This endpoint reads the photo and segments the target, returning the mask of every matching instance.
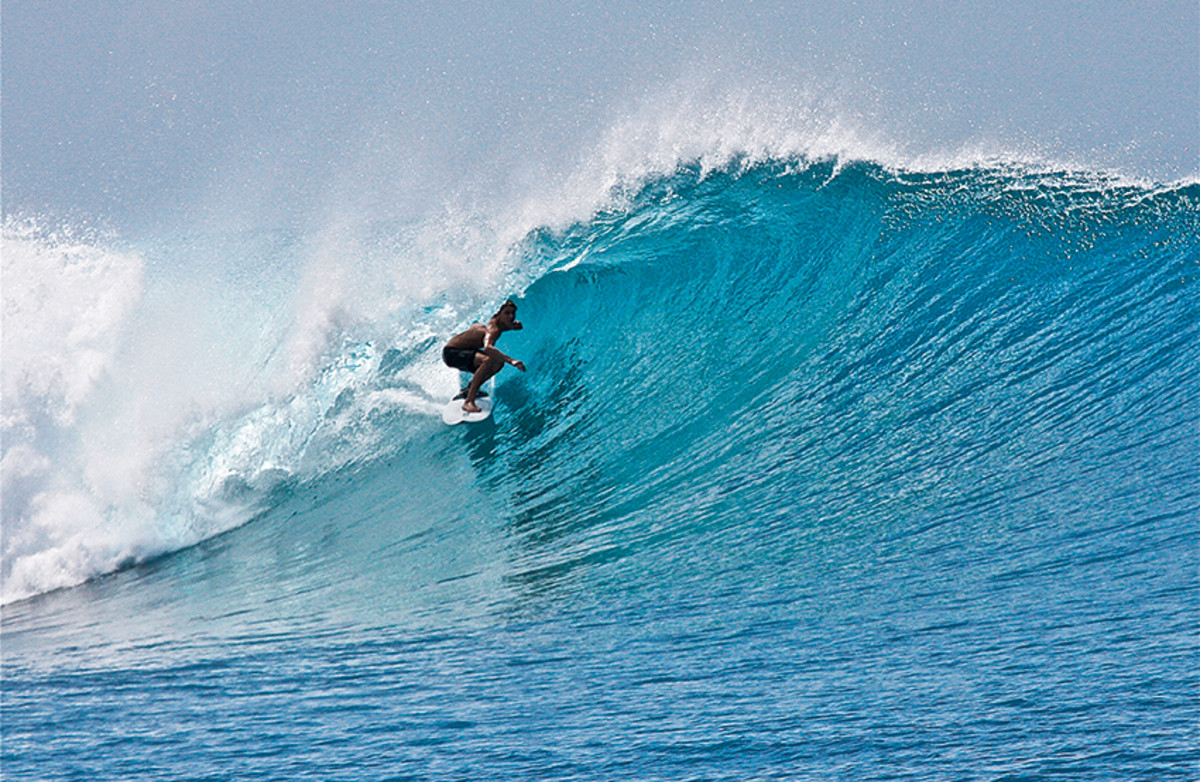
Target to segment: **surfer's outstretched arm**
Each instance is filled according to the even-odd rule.
[[[501,369],[504,364],[513,366],[523,372],[526,371],[525,365],[521,361],[514,359],[495,348],[483,348],[484,354],[489,358],[498,359],[502,362]]]

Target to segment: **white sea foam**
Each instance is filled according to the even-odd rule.
[[[6,599],[76,582],[129,556],[139,534],[125,535],[106,527],[105,507],[117,501],[128,475],[121,475],[126,453],[96,454],[78,434],[98,386],[105,380],[127,336],[131,314],[143,296],[145,263],[138,255],[103,250],[93,240],[64,233],[48,233],[32,222],[11,221],[5,225],[3,241],[3,501],[4,505],[3,594]]]

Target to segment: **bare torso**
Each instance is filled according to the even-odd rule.
[[[466,330],[454,336],[446,343],[447,347],[458,349],[483,349],[485,337],[488,332],[488,327],[481,323],[475,323]],[[493,343],[498,335],[498,331],[493,336]]]

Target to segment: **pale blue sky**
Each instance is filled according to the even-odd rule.
[[[451,3],[2,0],[2,174],[5,211],[52,212],[147,224],[167,203],[179,208],[235,178],[243,189],[261,186],[260,200],[306,200],[338,178],[362,198],[380,197],[378,181],[360,162],[416,190],[454,187],[454,181],[502,179],[515,171],[538,170],[547,159],[577,157],[625,114],[671,85],[703,78],[719,91],[748,83],[831,95],[833,104],[881,138],[912,154],[974,144],[1031,149],[1069,162],[1167,180],[1195,176],[1200,168],[1200,5],[1193,0],[1150,2],[770,2],[457,2]]]

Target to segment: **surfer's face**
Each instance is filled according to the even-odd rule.
[[[522,327],[519,321],[515,321],[516,309],[515,305],[506,305],[497,312],[497,320],[503,328],[512,329],[519,329]]]

